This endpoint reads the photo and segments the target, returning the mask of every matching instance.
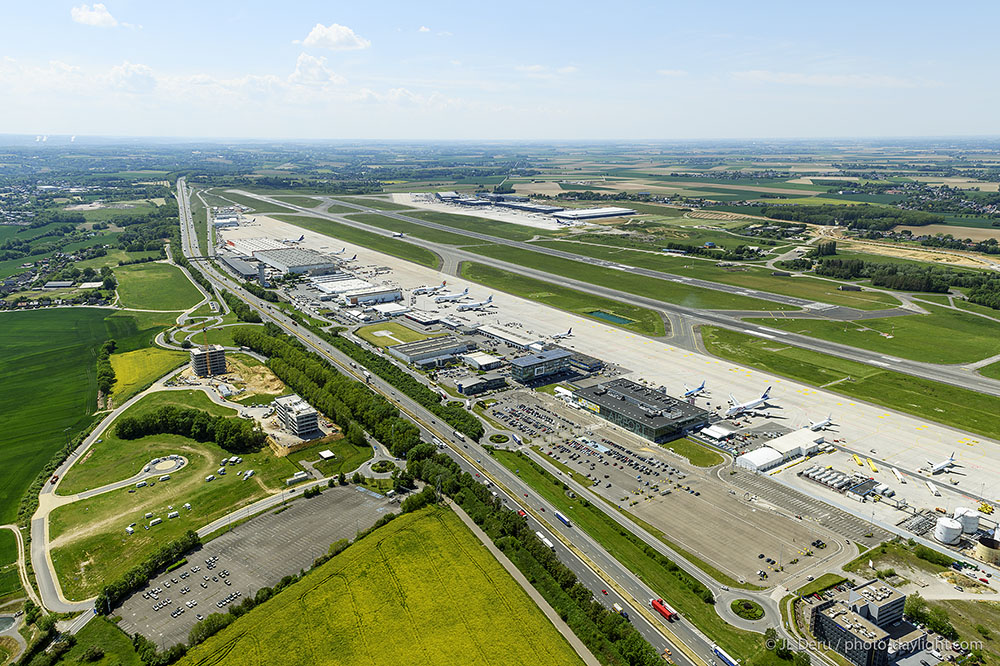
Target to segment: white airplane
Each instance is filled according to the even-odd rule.
[[[443,281],[440,285],[436,286],[422,286],[415,289],[412,292],[413,295],[432,294],[437,292],[443,289],[446,285],[446,281]]]
[[[287,238],[282,240],[283,243],[290,244],[296,244],[302,242],[304,239],[304,234],[297,238]]]
[[[399,238],[405,237],[403,232],[394,232],[393,234],[392,232],[392,237]]]
[[[457,311],[479,310],[487,307],[492,304],[492,294],[484,301],[472,303],[462,304],[457,307]]]
[[[567,338],[572,335],[572,328],[570,328],[564,333],[558,333],[551,336],[552,339],[555,340]]]
[[[731,393],[729,399],[731,405],[725,413],[726,418],[737,416],[754,410],[758,407],[765,405],[768,401],[771,388],[770,385],[759,398],[743,403],[739,403]]]
[[[816,431],[824,430],[827,426],[832,425],[832,414],[829,414],[826,418],[818,422],[814,422],[810,420],[809,430]]]
[[[955,461],[955,454],[954,451],[948,459],[937,463],[933,463],[928,460],[928,471],[933,475],[947,470],[956,464]]]
[[[434,301],[437,303],[457,301],[460,300],[468,295],[468,287],[463,292],[457,293],[448,293],[440,295],[435,297]]]
[[[331,254],[335,255],[338,255],[343,254],[346,250],[346,246],[339,251],[336,251]]]
[[[705,390],[706,383],[704,379],[699,386],[692,388],[687,386],[686,384],[684,385],[685,391],[683,394],[684,398],[692,397],[696,396]]]
[[[350,262],[353,261],[357,259],[357,254],[354,254],[351,258],[343,260],[346,262]]]

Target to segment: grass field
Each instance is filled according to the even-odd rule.
[[[711,467],[723,463],[725,460],[721,454],[705,446],[687,438],[682,438],[662,445],[665,448],[669,449],[682,456],[688,459],[691,464],[701,467]]]
[[[110,361],[116,375],[116,382],[112,396],[115,404],[120,405],[133,395],[188,360],[190,356],[186,353],[151,347],[118,354],[111,354]]]
[[[129,252],[115,248],[109,248],[106,255],[76,262],[73,265],[81,270],[91,267],[97,270],[104,266],[117,267],[120,262],[137,260],[135,259],[155,258],[160,256],[159,251]]]
[[[631,321],[619,327],[649,336],[662,336],[665,332],[663,321],[658,312],[579,291],[474,262],[461,262],[460,267],[461,277],[520,297],[526,298],[591,319],[608,323],[589,314],[594,311],[603,311]]]
[[[551,475],[541,472],[515,452],[497,450],[490,454],[530,485],[551,507],[560,511],[572,521],[575,529],[583,530],[597,541],[614,557],[635,574],[658,595],[668,601],[682,615],[737,658],[746,658],[759,653],[763,641],[758,635],[737,629],[725,622],[716,612],[714,606],[707,604],[669,572],[656,560],[648,556],[642,548],[624,536],[621,526],[590,502],[570,499]]]
[[[49,524],[53,562],[65,595],[73,599],[84,599],[94,595],[104,583],[143,559],[165,542],[177,538],[187,529],[197,529],[213,520],[269,494],[280,492],[297,468],[288,460],[274,457],[266,447],[262,452],[241,455],[245,462],[210,484],[203,477],[215,473],[221,459],[230,455],[213,443],[201,443],[175,435],[153,435],[129,441],[119,439],[109,430],[87,456],[70,469],[58,491],[63,495],[98,486],[136,474],[149,459],[176,452],[188,458],[189,465],[171,474],[170,481],[154,483],[131,493],[126,489],[106,493],[60,507],[50,514]],[[168,391],[146,396],[125,413],[135,414],[166,404],[198,408],[220,415],[236,412],[214,404],[201,391]],[[187,502],[193,506],[190,511],[181,509],[181,516],[147,530],[142,528],[146,511],[164,518],[169,506],[179,507]],[[240,480],[238,472],[253,468],[257,474],[249,481]],[[128,537],[123,530],[131,521],[140,523],[134,535]]]
[[[129,637],[108,619],[103,616],[97,616],[85,625],[75,636],[77,640],[75,645],[58,661],[59,666],[143,666],[143,663],[134,649]],[[104,653],[104,657],[96,661],[83,661],[83,654],[92,644],[100,647]]]
[[[1000,437],[1000,424],[994,416],[1000,412],[1000,398],[973,391],[819,353],[740,333],[713,327],[701,327],[704,345],[710,353],[739,364],[757,368],[815,386],[822,386],[850,376],[851,381],[840,381],[824,390],[871,402],[925,419],[994,438]]]
[[[438,256],[429,250],[413,245],[402,240],[355,228],[329,220],[302,215],[273,215],[276,219],[340,240],[435,269],[440,263]]]
[[[302,461],[320,461],[313,466],[326,476],[332,477],[342,472],[348,475],[359,467],[365,462],[373,457],[373,449],[367,445],[358,447],[348,443],[345,438],[334,442],[322,443],[290,454],[285,458],[300,468]],[[319,453],[323,450],[330,450],[336,458],[328,461],[320,460]]]
[[[228,200],[217,205],[231,205],[231,202],[245,206],[260,214],[283,213],[293,212],[293,209],[263,201],[227,190],[214,190],[214,194],[221,199]]]
[[[734,310],[758,310],[765,311],[796,310],[793,306],[688,285],[614,269],[596,266],[577,261],[545,255],[508,246],[492,245],[481,245],[468,248],[472,252],[526,267],[589,283],[605,286],[636,295],[697,309]]]
[[[21,590],[20,580],[17,568],[17,548],[15,535],[9,529],[1,529],[0,534],[0,600],[20,594]]]
[[[423,340],[433,336],[426,335],[395,322],[385,322],[362,327],[356,331],[356,335],[376,346],[384,347]]]
[[[848,322],[837,322],[829,320],[765,319],[749,319],[747,323],[754,323],[904,358],[933,363],[953,364],[971,362],[1000,353],[1000,324],[981,317],[928,304],[924,304],[930,315],[912,315]]]
[[[283,202],[303,207],[313,208],[318,206],[322,202],[318,199],[307,196],[295,195],[274,195],[271,197]]]
[[[879,309],[898,306],[900,302],[888,294],[876,291],[846,292],[837,290],[840,283],[808,277],[774,277],[770,269],[753,266],[742,266],[729,270],[717,266],[715,262],[675,256],[669,256],[626,249],[563,241],[543,241],[535,244],[588,256],[669,273],[762,291],[866,310]]]
[[[108,310],[75,308],[0,313],[0,377],[0,419],[5,427],[0,443],[0,524],[13,523],[21,496],[38,472],[55,452],[87,425],[96,406],[96,351],[108,337],[113,318],[107,318]],[[116,329],[125,320],[115,320]]]
[[[979,368],[978,372],[982,375],[989,378],[1000,380],[1000,361],[998,361],[983,367]]]
[[[190,207],[199,250],[202,255],[207,255],[208,239],[208,211],[202,200],[198,198],[192,189],[190,193]]]
[[[354,197],[339,196],[333,197],[337,200],[367,207],[379,210],[395,211],[414,210],[410,207],[384,199],[376,198],[364,198]]]
[[[391,231],[403,233],[432,242],[457,246],[473,244],[481,241],[458,234],[430,228],[417,224],[398,220],[384,215],[371,213],[359,213],[346,216],[353,220]]]
[[[374,664],[405,664],[414,666],[512,664],[578,665],[581,660],[525,593],[451,511],[434,507],[395,519],[189,652],[179,666],[276,664],[360,666]]]
[[[118,289],[121,305],[129,308],[170,311],[183,310],[194,306],[203,298],[200,291],[188,279],[178,267],[162,263],[147,263],[118,267],[113,270],[119,283]]]
[[[526,241],[536,236],[552,236],[555,231],[472,216],[435,211],[415,211],[406,213],[412,217],[462,230],[478,232],[510,240]],[[476,242],[474,239],[468,242]]]
[[[232,337],[235,330],[241,327],[229,325],[216,328],[209,328],[205,331],[199,330],[187,336],[192,344],[200,345],[205,344],[206,338],[208,344],[217,344],[230,347],[235,345]],[[253,324],[244,324],[241,326],[253,326]]]

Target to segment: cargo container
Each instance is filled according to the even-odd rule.
[[[570,520],[562,514],[556,510],[555,515],[558,520],[568,527],[572,527]]]
[[[678,617],[678,613],[662,599],[651,599],[650,601],[651,607],[669,622],[672,621]]]

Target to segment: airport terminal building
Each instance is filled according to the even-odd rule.
[[[601,416],[612,423],[657,443],[663,443],[683,436],[692,430],[707,424],[711,415],[705,410],[656,390],[628,380],[619,378],[607,383],[578,390],[573,394],[575,400],[582,407]]]

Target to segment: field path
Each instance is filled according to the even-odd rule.
[[[532,599],[553,625],[563,636],[574,650],[588,666],[600,666],[600,662],[596,658],[541,595],[531,584],[520,571],[465,512],[458,505],[448,500],[448,505],[471,531],[523,589],[528,596]]]

